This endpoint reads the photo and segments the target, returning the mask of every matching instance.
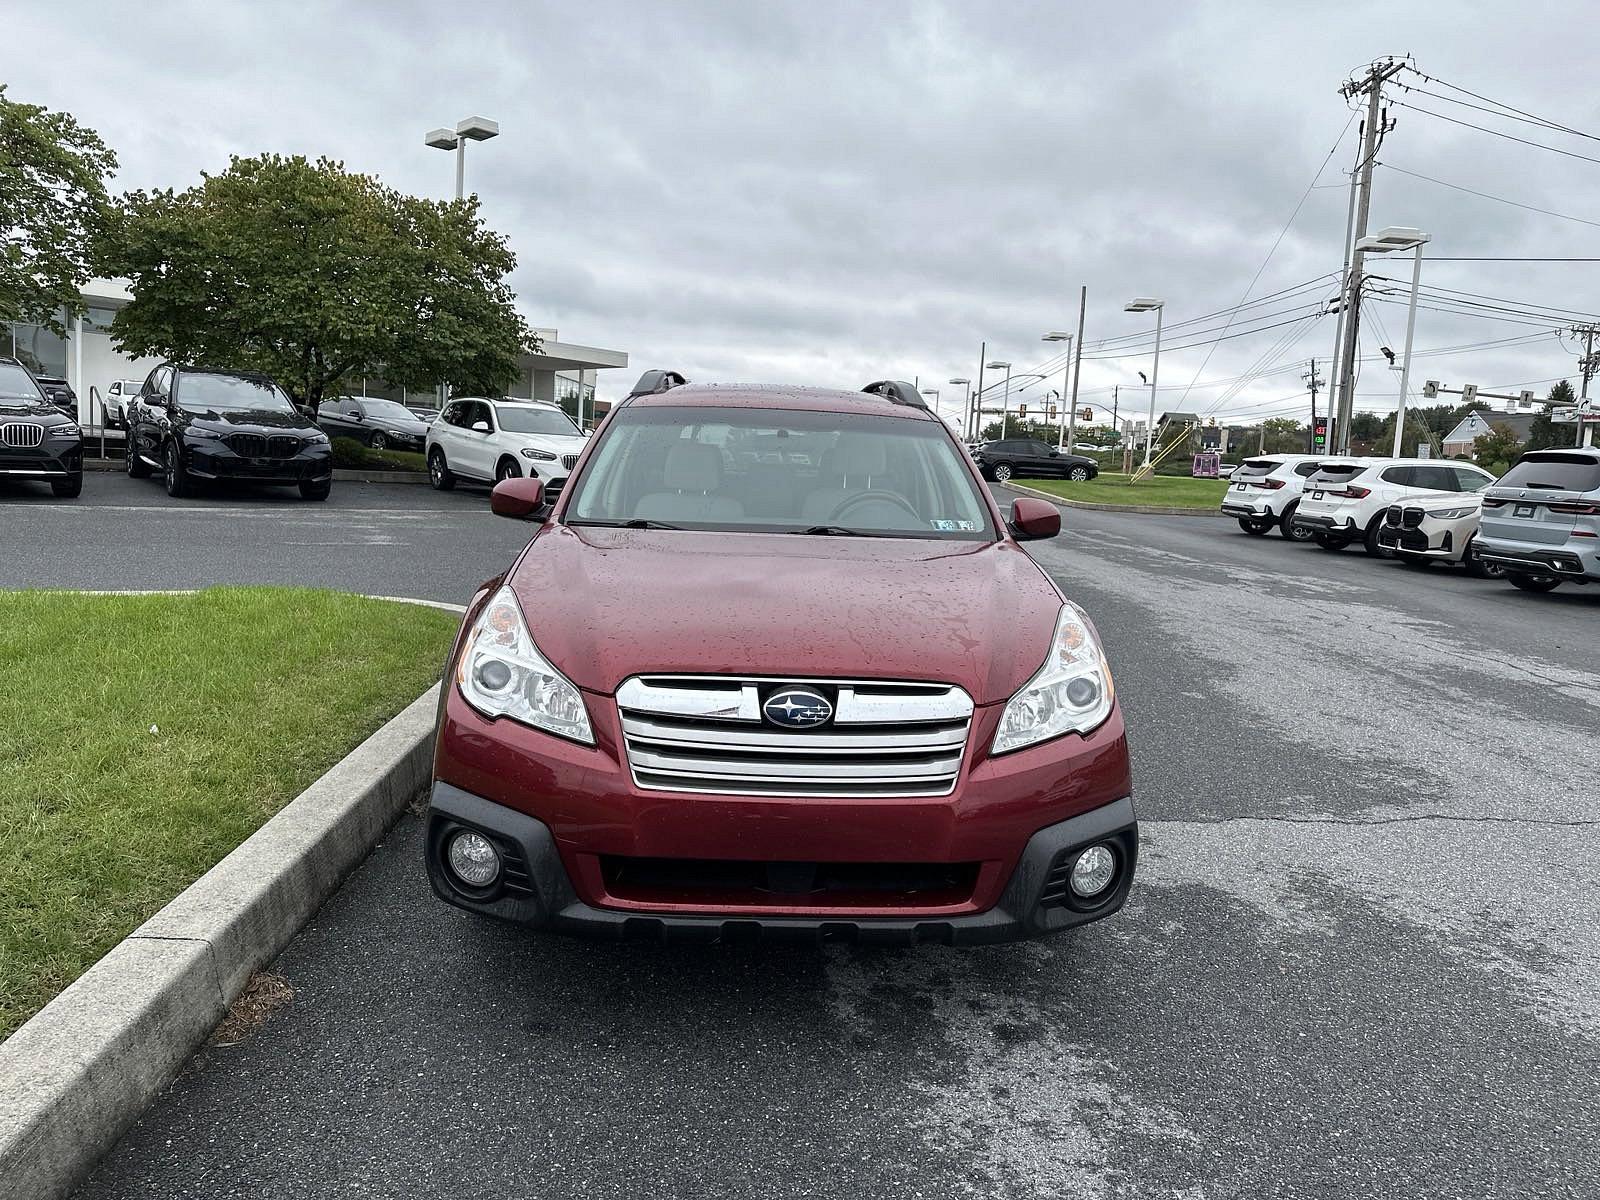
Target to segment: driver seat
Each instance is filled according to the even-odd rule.
[[[690,442],[673,445],[667,452],[663,470],[663,491],[646,494],[636,504],[633,515],[638,518],[670,523],[685,520],[720,522],[737,521],[745,515],[743,505],[735,499],[715,494],[722,484],[722,461],[720,448],[708,444]]]
[[[881,439],[869,436],[852,438],[842,442],[831,450],[822,469],[822,475],[838,477],[838,485],[818,488],[806,496],[801,509],[801,517],[807,524],[826,524],[840,505],[853,496],[876,488],[881,490],[889,483],[886,446]]]

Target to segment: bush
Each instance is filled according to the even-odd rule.
[[[337,437],[332,440],[334,468],[342,469],[422,472],[426,470],[425,458],[419,453],[390,450],[378,451],[352,438]]]

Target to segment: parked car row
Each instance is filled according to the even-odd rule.
[[[1472,463],[1400,458],[1334,458],[1306,455],[1266,455],[1246,460],[1235,473],[1220,506],[1246,533],[1260,537],[1275,529],[1290,540],[1310,541],[1332,552],[1360,542],[1371,555],[1396,557],[1409,566],[1424,568],[1440,562],[1459,564],[1476,577],[1503,577],[1524,591],[1549,591],[1564,582],[1600,582],[1600,449],[1529,451],[1500,479]]]

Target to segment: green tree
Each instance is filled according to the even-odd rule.
[[[1523,445],[1511,428],[1503,423],[1492,424],[1490,433],[1479,436],[1474,442],[1474,458],[1479,465],[1497,476],[1503,475],[1523,450]]]
[[[6,98],[6,86],[0,83],[0,322],[21,321],[44,325],[65,336],[61,311],[82,312],[81,289],[92,275],[94,254],[112,209],[104,182],[116,167],[115,155],[93,131],[80,126],[72,116]]]
[[[505,280],[516,261],[504,238],[482,226],[475,198],[444,204],[403,195],[336,162],[271,155],[233,159],[228,170],[186,190],[130,193],[107,255],[112,268],[131,279],[134,298],[115,318],[111,334],[124,352],[269,374],[298,402],[313,409],[348,377],[379,372],[390,382],[423,388],[443,380],[455,390],[499,395],[518,373],[518,356],[537,342],[515,308]]]
[[[1566,447],[1576,445],[1576,425],[1559,425],[1552,422],[1548,410],[1534,417],[1525,449],[1529,450]],[[1552,408],[1574,405],[1577,397],[1569,381],[1561,380],[1552,387],[1546,399]]]

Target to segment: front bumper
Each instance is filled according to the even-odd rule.
[[[881,917],[853,913],[796,915],[708,913],[601,908],[580,900],[549,827],[538,819],[436,780],[428,815],[426,862],[431,885],[438,898],[473,912],[563,934],[610,939],[701,941],[762,940],[838,941],[898,945],[927,941],[953,945],[983,944],[1035,937],[1080,925],[1114,913],[1122,907],[1136,871],[1137,824],[1131,799],[1126,797],[1038,830],[1028,840],[996,904],[978,913]],[[448,873],[443,857],[446,838],[464,826],[487,836],[498,848],[507,867],[498,882],[474,894],[462,889]],[[1059,891],[1060,872],[1079,849],[1096,842],[1112,843],[1119,856],[1120,873],[1105,899],[1091,907]]]
[[[209,442],[193,442],[185,446],[185,466],[189,473],[200,478],[288,484],[319,481],[331,479],[333,467],[332,451],[328,446],[282,458],[241,456],[224,444]]]
[[[80,474],[82,469],[82,442],[75,439],[68,442],[56,442],[48,440],[40,447],[29,449],[0,447],[0,477],[47,480],[68,478]]]

